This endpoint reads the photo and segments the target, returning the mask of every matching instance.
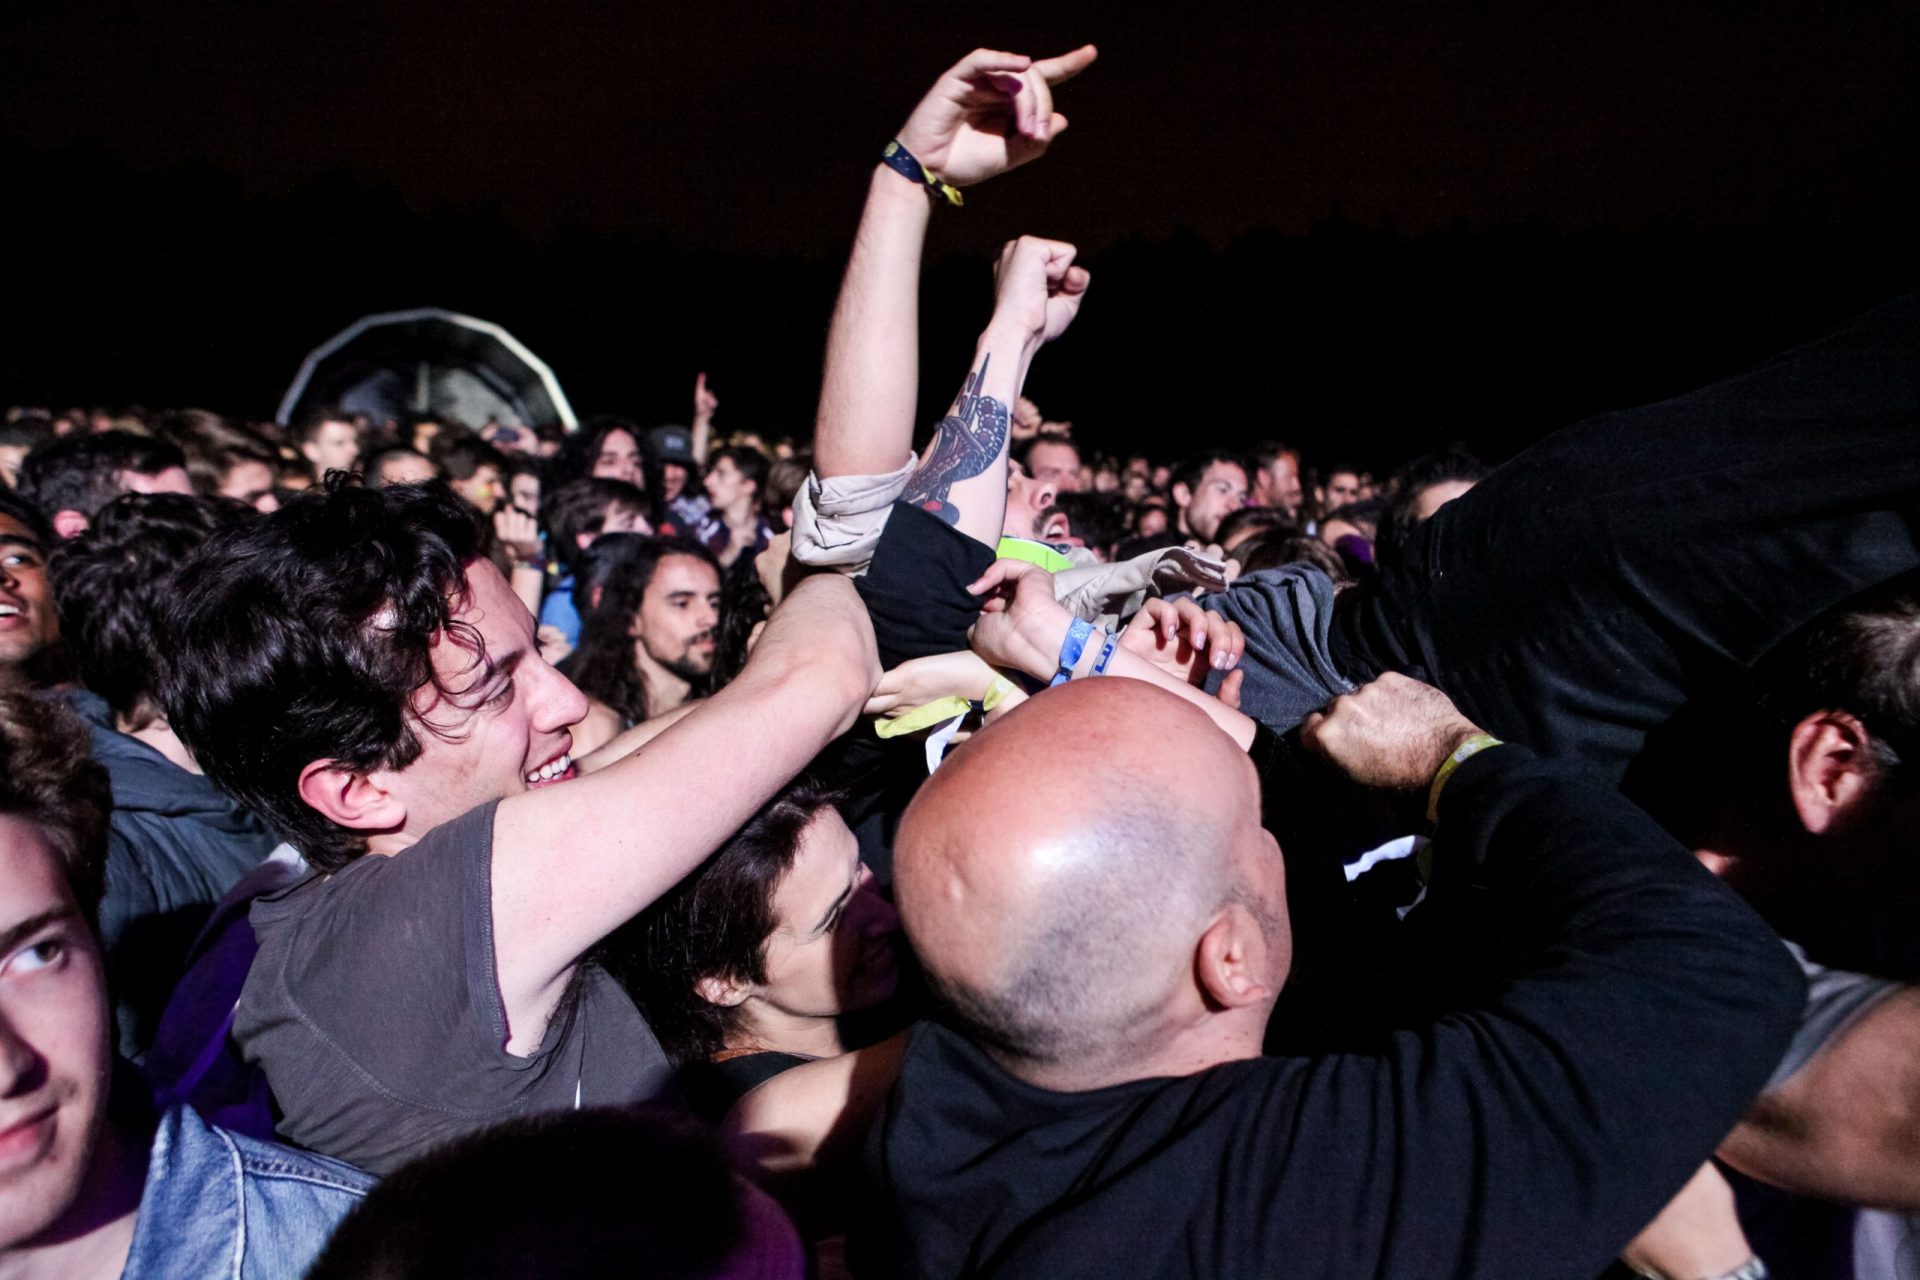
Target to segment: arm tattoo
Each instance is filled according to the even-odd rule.
[[[990,355],[985,355],[978,370],[968,376],[953,410],[939,423],[922,463],[909,480],[902,499],[938,515],[950,525],[957,524],[961,511],[947,500],[953,485],[987,471],[1006,445],[1009,417],[1007,406],[981,392],[990,362]]]

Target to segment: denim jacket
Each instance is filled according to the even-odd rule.
[[[147,1179],[122,1280],[280,1280],[297,1280],[312,1266],[340,1220],[358,1204],[374,1179],[338,1161],[236,1135],[209,1125],[190,1108],[175,1106],[161,1116],[151,1151]]]

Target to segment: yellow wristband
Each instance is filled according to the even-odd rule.
[[[1427,817],[1429,824],[1437,822],[1437,808],[1445,785],[1460,765],[1473,756],[1488,748],[1502,745],[1502,741],[1486,733],[1478,733],[1469,738],[1448,757],[1439,768],[1431,785]]]
[[[912,709],[894,718],[878,720],[874,725],[876,736],[887,739],[912,733],[940,724],[964,714],[972,708],[970,702],[963,697],[949,696]]]
[[[982,701],[982,709],[989,712],[995,709],[1007,696],[1015,691],[1015,686],[1003,676],[996,674]]]

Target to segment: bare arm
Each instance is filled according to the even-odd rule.
[[[906,460],[911,449],[918,381],[918,293],[921,256],[930,208],[927,192],[885,166],[876,166],[870,178],[869,195],[831,324],[815,438],[815,470],[822,477],[892,472]],[[896,136],[923,165],[956,187],[973,185],[1038,156],[1067,122],[1051,109],[1051,86],[1076,74],[1094,59],[1092,46],[1039,63],[1021,55],[978,49],[942,75]]]
[[[849,580],[824,574],[803,581],[772,616],[744,671],[733,683],[656,738],[645,750],[577,781],[512,797],[500,803],[495,822],[492,891],[497,976],[516,1046],[535,1044],[574,967],[587,950],[690,872],[857,717],[879,673],[871,625]]]
[[[846,1196],[857,1186],[857,1166],[866,1135],[895,1081],[911,1034],[910,1030],[867,1048],[797,1066],[754,1088],[737,1101],[721,1125],[722,1136],[740,1166],[784,1204],[811,1239],[846,1227]]]
[[[1909,1211],[1920,1210],[1920,988],[1907,987],[1884,999],[1783,1083],[1761,1095],[1720,1149],[1721,1158],[1744,1173],[1787,1190],[1839,1201]]]

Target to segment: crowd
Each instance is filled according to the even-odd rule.
[[[915,452],[920,261],[928,229],[976,185],[1041,156],[1066,125],[1052,92],[1095,60],[1091,46],[1048,60],[977,50],[939,78],[874,168],[831,330],[812,432],[731,431],[703,373],[685,426],[592,417],[576,429],[318,410],[295,422],[239,424],[205,411],[12,411],[0,444],[0,1276],[1601,1276],[1920,1275],[1920,1003],[1914,995],[1920,728],[1920,426],[1911,299],[1725,384],[1564,429],[1492,472],[1454,445],[1377,476],[1331,451],[1194,449],[1190,424],[1169,425],[1167,457],[1115,456],[1022,396],[1028,368],[1097,293],[1069,243],[1022,236],[994,264],[991,312],[952,408]]]

